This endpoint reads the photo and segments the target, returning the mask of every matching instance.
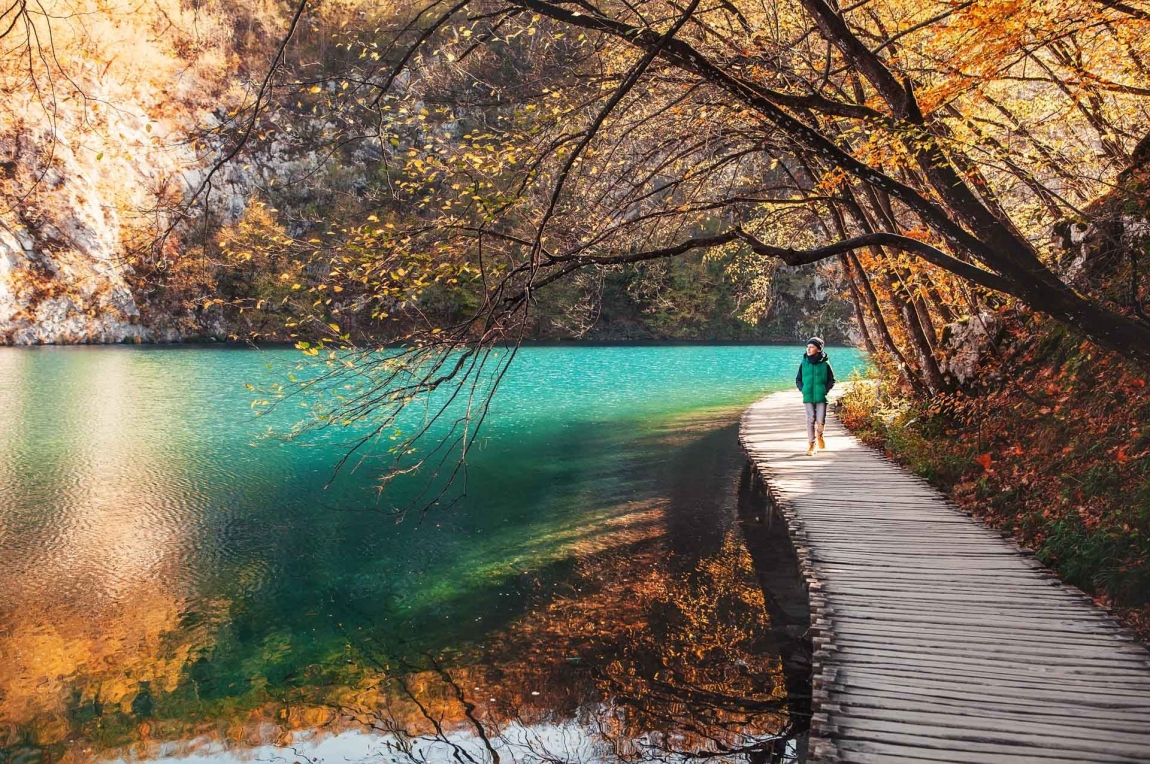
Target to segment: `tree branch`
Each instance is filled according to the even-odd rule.
[[[884,232],[870,233],[846,239],[821,247],[805,250],[799,250],[768,245],[738,226],[722,234],[693,238],[667,247],[622,255],[582,256],[573,254],[554,257],[549,264],[566,264],[558,271],[550,274],[530,287],[533,291],[578,269],[590,265],[610,265],[634,263],[678,256],[695,249],[718,247],[739,240],[745,241],[756,254],[776,258],[793,267],[814,263],[859,249],[875,246],[883,246],[918,255],[928,262],[986,288],[1017,296],[1018,291],[1009,280],[991,272],[964,262],[925,242],[905,236]],[[517,301],[518,297],[507,298],[509,302]]]
[[[1001,266],[1016,273],[1019,279],[1031,278],[1043,268],[1037,260],[1019,265],[1003,253],[980,239],[954,220],[949,214],[913,188],[855,158],[820,131],[787,112],[767,94],[756,86],[739,79],[719,67],[682,40],[673,40],[662,51],[663,58],[678,67],[695,74],[724,89],[759,112],[770,122],[808,149],[822,156],[825,160],[904,203],[940,234],[988,265]],[[575,13],[545,0],[513,0],[513,3],[566,24],[612,34],[640,47],[651,49],[659,40],[649,32],[605,17]],[[894,80],[902,99],[907,95],[901,84]]]
[[[1106,7],[1144,21],[1150,21],[1150,12],[1131,6],[1119,0],[1096,0],[1094,1]]]
[[[1017,296],[1017,291],[1010,281],[996,274],[966,263],[920,240],[887,232],[870,233],[836,242],[826,246],[807,250],[797,250],[767,245],[740,228],[735,228],[736,233],[758,254],[778,258],[791,267],[812,263],[862,248],[874,246],[883,246],[916,254],[928,262],[985,287]]]

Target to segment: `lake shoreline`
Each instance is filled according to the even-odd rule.
[[[731,347],[797,347],[801,353],[806,337],[790,340],[692,340],[686,339],[644,340],[552,339],[526,340],[518,344],[523,348],[590,348]],[[272,341],[260,343],[233,341],[190,340],[185,342],[165,342],[161,341],[131,342],[40,343],[36,344],[0,344],[0,350],[38,349],[43,350],[81,348],[122,348],[157,350],[275,350],[294,349],[297,343],[290,341]],[[827,348],[862,352],[860,348],[851,345],[827,343]],[[411,346],[400,343],[382,343],[376,347],[380,349],[399,349]],[[492,347],[507,348],[516,347],[514,342],[497,342]]]

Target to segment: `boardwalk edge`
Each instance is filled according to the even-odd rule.
[[[807,764],[837,764],[841,761],[836,747],[830,736],[833,732],[828,713],[835,710],[829,700],[829,688],[833,686],[837,677],[837,669],[826,664],[826,658],[835,650],[832,613],[822,592],[823,583],[814,566],[808,540],[802,523],[794,509],[776,489],[771,479],[771,470],[768,465],[755,461],[746,441],[746,424],[753,407],[749,407],[740,418],[739,442],[769,498],[771,505],[784,519],[790,541],[798,559],[808,598],[810,617],[810,626],[808,633],[812,647],[811,678],[811,715]]]

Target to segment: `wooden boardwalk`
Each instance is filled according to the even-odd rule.
[[[743,415],[740,440],[785,519],[808,585],[814,646],[812,717],[809,762],[980,762],[1027,763],[1150,762],[1150,655],[1079,590],[1060,583],[1030,555],[960,511],[933,488],[860,443],[829,413],[826,429],[828,451],[806,457],[805,415],[797,391],[762,398]]]

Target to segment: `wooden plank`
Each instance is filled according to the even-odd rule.
[[[1050,716],[1079,718],[1084,726],[1096,726],[1103,723],[1124,725],[1124,729],[1146,723],[1150,715],[1145,711],[1134,709],[1097,709],[1069,704],[1037,703],[1016,698],[979,698],[972,703],[968,694],[954,697],[947,691],[931,696],[913,688],[909,691],[886,689],[877,690],[857,688],[848,693],[828,693],[829,703],[835,707],[862,706],[911,711],[936,706],[956,715],[1021,715],[1033,718]]]
[[[1043,646],[1092,647],[1112,645],[1116,647],[1137,646],[1130,639],[1115,635],[1100,634],[1082,635],[1047,635],[1043,632],[1008,630],[989,630],[985,628],[968,629],[960,627],[937,627],[922,625],[909,632],[904,629],[888,627],[884,625],[860,625],[840,620],[836,622],[835,634],[842,637],[861,636],[880,638],[892,644],[935,638],[963,644],[979,645],[984,643],[1002,645],[1016,645],[1021,648],[1034,645]]]
[[[902,581],[912,585],[921,582],[962,583],[978,582],[988,587],[999,585],[1004,581],[1003,577],[993,573],[941,571],[925,571],[903,572],[895,570],[870,570],[861,568],[828,564],[820,567],[820,574],[831,577],[841,574],[851,582],[860,582],[870,580],[892,582]],[[1055,586],[1061,584],[1045,572],[1030,570],[1022,570],[1009,578],[1009,585]]]
[[[919,552],[938,549],[990,548],[1017,553],[1017,549],[998,542],[987,534],[963,534],[953,530],[946,532],[944,538],[939,534],[925,534],[920,531],[903,531],[888,528],[876,531],[869,525],[864,529],[849,528],[841,531],[841,524],[835,524],[836,533],[826,530],[808,521],[804,526],[811,541],[828,545],[865,548],[869,551],[901,552],[911,548]]]
[[[845,666],[829,686],[839,693],[848,693],[853,688],[877,690],[896,690],[910,694],[919,694],[926,697],[947,696],[953,699],[964,698],[977,702],[983,698],[1006,700],[1023,703],[1076,705],[1100,709],[1123,709],[1150,713],[1150,696],[1140,692],[1135,697],[1087,692],[1085,687],[1066,682],[1060,685],[1063,689],[1029,689],[1024,692],[982,684],[974,681],[946,681],[942,678],[918,679],[905,675],[895,663],[888,671],[875,675],[861,671],[851,673]]]
[[[955,724],[956,717],[927,716],[913,713],[898,720],[876,719],[863,716],[852,716],[849,721],[841,723],[840,730],[856,730],[880,733],[913,734],[926,738],[935,738],[976,743],[1014,745],[1023,744],[1033,747],[1048,747],[1065,753],[1078,752],[1092,757],[1099,755],[1138,760],[1150,738],[1145,735],[1111,732],[1104,737],[1085,737],[1068,734],[1067,728],[1047,724],[1031,723],[1020,732],[1018,725],[986,722],[976,727]]]
[[[904,571],[921,570],[989,571],[1007,571],[1024,570],[1028,566],[1022,561],[1026,558],[1016,559],[1004,556],[1000,559],[971,557],[964,557],[956,555],[890,555],[882,556],[840,551],[835,549],[826,549],[816,546],[811,550],[820,560],[828,563],[849,564],[862,567],[896,569]]]
[[[1058,618],[1078,618],[1081,614],[1082,603],[1060,601],[1043,601],[1036,598],[1029,599],[1017,598],[997,598],[982,601],[966,598],[950,598],[942,596],[927,596],[899,598],[887,596],[848,594],[825,592],[828,599],[840,612],[847,612],[850,607],[877,608],[901,611],[921,612],[921,608],[929,606],[955,613],[974,614],[1008,614],[1021,612],[1025,615],[1046,615]],[[1104,613],[1088,619],[1094,621],[1107,621]]]
[[[973,706],[949,704],[945,702],[918,699],[912,703],[892,703],[889,698],[860,694],[839,702],[837,707],[849,710],[851,715],[865,718],[912,719],[915,714],[938,715],[950,719],[952,724],[979,724],[986,720],[997,722],[1048,724],[1076,731],[1078,735],[1113,732],[1150,734],[1150,713],[1140,719],[1129,715],[1115,716],[1108,714],[1095,716],[1079,713],[1078,709],[1061,706],[1050,706],[1038,708],[1022,708],[992,704]]]
[[[984,737],[978,735],[934,728],[922,728],[909,724],[887,724],[862,720],[853,721],[843,726],[837,735],[836,746],[840,747],[847,741],[897,743],[919,747],[925,750],[945,750],[951,754],[958,750],[965,754],[981,754],[981,758],[967,759],[985,764],[989,762],[1016,762],[1021,754],[1042,755],[1056,759],[1077,754],[1078,758],[1070,760],[1080,762],[1086,761],[1098,764],[1145,764],[1145,758],[1135,750],[1141,746],[1101,746],[1091,750],[1085,750],[1081,747],[1065,749],[1060,746],[1061,740],[1043,741],[1041,737],[1020,733],[1010,736],[988,735]]]
[[[974,660],[964,662],[956,661],[934,661],[933,656],[927,660],[900,660],[896,664],[900,673],[909,678],[922,678],[937,677],[956,680],[971,678],[981,681],[1001,680],[1010,684],[1038,686],[1061,686],[1068,683],[1093,689],[1119,688],[1145,696],[1150,693],[1150,685],[1143,679],[1131,679],[1129,675],[1114,674],[1104,675],[1082,670],[1036,671],[1031,667]],[[891,668],[891,663],[883,661],[852,660],[851,664],[841,670],[876,675],[885,675]]]
[[[870,740],[843,740],[838,746],[842,756],[836,760],[844,762],[858,762],[862,764],[883,764],[888,761],[930,762],[939,764],[1085,764],[1082,756],[1047,754],[1025,751],[1011,752],[1008,758],[989,759],[986,754],[954,749],[941,750],[934,747],[925,747],[908,744],[895,744]]]
[[[840,752],[835,760],[848,764],[941,764],[957,764],[958,760],[951,758],[940,758],[932,752],[928,752],[929,758],[923,758],[919,756],[892,753],[888,750],[881,753],[873,753],[857,751],[848,749]],[[1066,762],[1081,764],[1081,759],[1060,759],[1042,758],[1038,760],[1042,764],[1062,764]],[[1034,764],[1035,759],[1012,759],[1012,764],[1019,762],[1026,764]]]
[[[826,591],[837,591],[846,594],[853,593],[882,592],[909,595],[919,592],[928,593],[933,592],[950,593],[956,596],[965,596],[971,594],[986,596],[1000,593],[1006,595],[1061,598],[1078,602],[1089,602],[1088,598],[1075,588],[1058,584],[1049,580],[1003,582],[994,578],[981,580],[964,577],[941,580],[914,577],[910,579],[915,586],[907,586],[908,580],[901,581],[882,578],[876,579],[860,575],[841,578],[826,584]]]
[[[850,618],[865,621],[896,623],[904,624],[911,628],[918,624],[969,626],[982,622],[990,626],[1017,629],[1033,629],[1053,633],[1058,632],[1084,634],[1092,633],[1099,634],[1113,633],[1118,627],[1101,620],[1093,619],[1070,622],[1054,622],[1044,618],[1040,624],[1038,617],[1024,614],[1015,614],[1011,617],[982,618],[968,617],[947,612],[905,611],[894,611],[877,608],[866,610],[859,608],[853,610],[835,609],[835,618]]]
[[[844,655],[851,663],[842,667],[837,677],[863,677],[877,679],[888,677],[892,669],[897,670],[901,680],[916,686],[927,682],[939,687],[947,683],[994,686],[1024,686],[1055,691],[1072,684],[1079,693],[1074,697],[1089,697],[1099,700],[1112,697],[1132,708],[1142,708],[1150,695],[1145,687],[1114,681],[1091,675],[1070,673],[1054,674],[1024,673],[1023,667],[1007,665],[1000,670],[991,662],[972,661],[964,666],[950,663],[934,665],[927,662],[868,660],[866,656]]]
[[[1051,666],[1057,661],[1058,667],[1078,669],[1080,674],[1086,671],[1119,674],[1143,675],[1146,664],[1145,660],[1119,661],[1108,660],[1106,648],[1069,650],[1061,651],[1054,647],[1041,647],[1013,644],[996,646],[993,642],[973,643],[947,642],[919,637],[896,642],[872,637],[862,637],[836,633],[834,640],[835,648],[841,652],[852,651],[859,654],[887,656],[906,655],[911,657],[929,652],[932,659],[941,660],[967,657],[971,663],[1006,663],[1022,666]]]
[[[1084,604],[1081,599],[1072,595],[1055,592],[1046,593],[1042,592],[995,591],[981,594],[972,590],[953,591],[945,588],[915,589],[852,588],[841,586],[835,581],[822,587],[822,593],[831,600],[846,602],[856,601],[893,602],[912,603],[918,606],[974,605],[987,602],[1014,607],[1057,607],[1067,609],[1080,607]]]

